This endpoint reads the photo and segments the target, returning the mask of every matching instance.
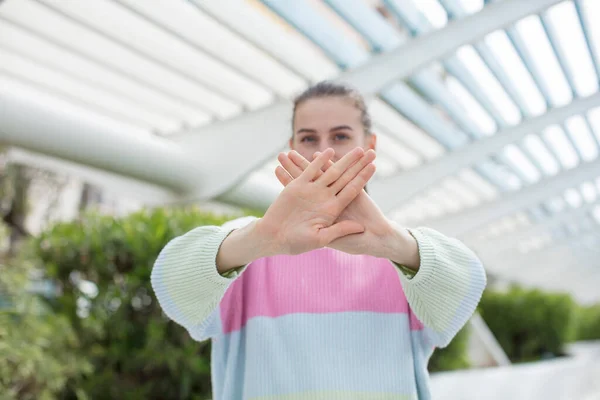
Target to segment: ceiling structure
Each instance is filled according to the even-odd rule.
[[[407,226],[426,225],[467,241],[485,260],[490,260],[488,270],[498,277],[570,291],[586,301],[600,300],[600,264],[597,260],[600,232],[600,26],[600,2],[593,0],[291,0],[96,0],[87,2],[54,0],[6,0],[0,3],[0,141],[13,146],[10,159],[77,176],[101,187],[156,205],[211,199],[253,207],[267,207],[281,189],[273,174],[277,153],[285,148],[290,134],[291,99],[310,84],[329,78],[356,85],[367,98],[378,138],[377,171],[369,190],[388,216]],[[562,279],[568,263],[573,279]],[[560,252],[560,257],[539,257],[552,251]],[[512,269],[494,260],[511,261]]]

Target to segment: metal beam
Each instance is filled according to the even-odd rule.
[[[494,274],[498,279],[513,280],[519,282],[528,280],[538,282],[547,281],[550,276],[549,272],[553,270],[561,271],[565,268],[573,270],[573,264],[580,265],[586,265],[594,262],[596,255],[592,252],[581,248],[577,245],[572,243],[565,243],[551,248],[547,248],[525,254],[501,257],[495,256],[492,257],[483,255],[479,256],[485,266],[487,271]]]
[[[533,204],[539,203],[570,187],[574,187],[586,181],[600,176],[600,159],[593,162],[582,164],[574,169],[562,172],[551,178],[543,180],[535,184],[504,196],[492,202],[483,204],[459,213],[422,222],[422,224],[438,230],[452,236],[463,236],[478,227],[504,216],[511,214]]]
[[[592,30],[592,22],[589,17],[583,10],[583,0],[575,0],[574,2],[576,9],[582,28],[586,42],[587,48],[591,56],[594,67],[597,76],[600,80],[600,54],[598,54],[597,48],[593,45],[592,40],[593,35]]]
[[[503,256],[495,255],[479,255],[487,270],[493,273],[500,278],[519,281],[527,279],[539,282],[550,279],[549,272],[563,271],[588,270],[590,265],[598,265],[598,252],[582,245],[581,241],[598,241],[598,232],[573,236],[551,246],[545,246],[527,253],[512,253]]]
[[[509,125],[496,106],[482,88],[481,83],[477,81],[456,54],[441,61],[447,71],[458,79],[495,121],[499,129],[505,128]],[[396,15],[397,19],[415,33],[422,34],[436,29],[423,15],[412,1],[385,0],[386,4],[392,13]],[[522,99],[515,86],[485,42],[481,39],[472,44],[487,65],[521,110],[521,114],[527,116],[531,114]],[[528,182],[528,177],[523,173],[522,169],[517,166],[502,152],[496,155],[495,162],[501,164],[496,167],[490,160],[474,166],[474,170],[486,178],[503,192],[509,189],[505,177],[497,170],[503,166],[506,167],[523,182]],[[468,133],[476,139],[485,136],[477,125],[472,123],[469,113],[462,109],[455,112],[451,112],[453,108],[446,105],[444,107],[452,118]],[[446,8],[450,18],[459,19],[468,16],[459,0],[442,0],[442,6]],[[442,103],[436,100],[440,91],[440,88],[431,88],[430,92],[421,91],[434,100],[433,103]],[[416,74],[412,79],[416,79]],[[451,100],[452,96],[447,96]]]
[[[215,198],[228,191],[254,171],[273,158],[273,156],[287,147],[287,143],[291,135],[292,104],[286,102],[277,104],[265,109],[255,112],[244,114],[232,120],[215,123],[208,127],[174,138],[180,145],[194,152],[201,166],[197,172],[202,175],[204,185],[198,188],[196,196],[202,198]]]
[[[180,144],[142,131],[134,132],[125,127],[103,122],[93,115],[40,93],[25,91],[19,85],[11,87],[7,82],[0,94],[0,142],[14,147],[10,154],[12,162],[33,166],[78,178],[111,192],[119,193],[139,200],[148,205],[186,203],[206,199],[198,195],[196,188],[201,187],[205,184],[199,173],[200,166],[196,154]],[[261,210],[266,209],[281,190],[279,183],[262,175],[252,175],[238,185],[219,196],[218,200],[235,205]],[[209,169],[212,174],[218,175],[219,170]]]
[[[200,173],[205,183],[199,189],[198,196],[209,197],[217,196],[230,188],[247,174],[282,149],[290,136],[291,106],[289,102],[283,101],[258,111],[244,114],[237,118],[195,130],[181,133],[180,143],[194,152],[201,163]],[[451,23],[445,28],[415,39],[393,51],[373,57],[369,62],[358,68],[341,75],[337,80],[349,83],[356,87],[366,96],[372,95],[395,81],[405,78],[417,70],[449,54],[463,44],[472,42],[488,33],[529,15],[539,12],[561,0],[531,0],[526,2],[518,0],[506,0],[486,7],[479,13]]]
[[[245,179],[233,188],[217,197],[216,200],[239,207],[262,211],[267,209],[283,189],[282,185],[277,180],[273,171],[273,179],[271,179],[263,173],[255,173],[250,175]]]
[[[388,178],[379,180],[370,185],[370,191],[384,212],[389,212],[407,201],[412,197],[436,182],[464,168],[486,159],[491,155],[499,151],[507,145],[518,141],[528,134],[541,130],[550,125],[563,121],[569,117],[586,111],[600,104],[600,92],[589,97],[576,99],[567,106],[553,109],[543,115],[525,121],[517,126],[505,129],[492,136],[477,141],[462,148],[445,155],[437,160],[401,174]]]
[[[452,133],[451,126],[433,111],[419,95],[406,96],[401,93],[413,92],[405,84],[397,83],[381,92],[381,97],[446,147],[451,150],[458,148],[465,144],[466,137],[477,139],[486,135],[464,109],[449,90],[437,72],[430,67],[421,69],[410,76],[407,81],[427,99],[441,107],[456,124],[459,129]],[[398,31],[375,10],[362,0],[325,0],[328,4],[374,46],[385,52],[392,51],[405,41]],[[488,161],[473,167],[476,171],[502,192],[509,189],[497,166]],[[410,24],[417,31],[424,33],[435,29],[425,19],[416,17]],[[417,8],[410,2],[404,2],[401,9],[409,15],[421,16]],[[297,14],[295,8],[285,7],[289,12],[288,18],[294,19]],[[394,11],[400,4],[391,2],[387,5]],[[319,21],[313,21],[318,15],[310,15],[311,26]],[[310,28],[305,32],[308,37],[313,35],[314,29]],[[357,51],[366,55],[366,51],[358,47]],[[520,177],[520,169],[514,169],[515,174]],[[345,49],[337,47],[342,54],[346,54]],[[436,124],[431,124],[435,119],[440,121]],[[327,24],[328,20],[324,19],[321,24]],[[328,38],[334,35],[327,31]],[[324,40],[330,43],[330,38]],[[456,140],[459,136],[464,139]],[[329,28],[335,32],[336,28]],[[421,108],[422,112],[417,112]]]
[[[505,0],[485,7],[482,11],[465,18],[451,22],[443,29],[435,31],[417,38],[400,47],[395,51],[382,54],[373,58],[371,62],[344,75],[341,79],[357,87],[361,92],[369,94],[377,92],[397,80],[407,77],[425,65],[448,55],[462,45],[473,42],[489,33],[502,28],[509,24],[532,14],[537,14],[562,0],[530,0],[526,2],[515,0]]]
[[[487,255],[485,257],[496,258],[507,260],[506,255],[509,254],[509,258],[518,258],[528,254],[547,250],[550,248],[554,248],[562,246],[571,246],[580,245],[586,243],[583,239],[585,234],[600,231],[600,226],[597,224],[582,224],[582,225],[575,234],[564,234],[559,237],[545,242],[540,246],[527,253],[516,247],[508,248],[494,248],[482,253]],[[596,233],[590,236],[595,237]]]
[[[22,94],[15,91],[3,90],[0,94],[0,142],[55,157],[151,183],[157,184],[176,191],[184,191],[190,187],[190,180],[194,180],[194,163],[188,152],[176,143],[153,135],[135,132],[108,124],[103,124],[92,118],[82,110],[78,112],[68,112],[55,101]]]
[[[474,239],[470,240],[467,238],[464,239],[470,246],[486,253],[492,250],[498,252],[516,248],[518,243],[530,237],[543,234],[566,223],[574,221],[586,216],[591,211],[596,207],[600,207],[600,202],[596,202],[583,205],[579,208],[566,210],[541,221],[541,223],[526,227],[515,232],[511,232],[500,237],[489,240],[483,239]]]

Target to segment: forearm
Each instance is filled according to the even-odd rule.
[[[216,261],[217,269],[220,274],[224,274],[233,269],[241,267],[261,258],[277,254],[273,241],[268,236],[261,225],[261,220],[258,219],[239,229],[232,231],[222,243],[217,254]]]

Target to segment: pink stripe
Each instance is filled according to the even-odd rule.
[[[424,329],[424,325],[423,324],[412,311],[411,309],[409,312],[410,318],[409,323],[410,321],[410,326],[411,330],[422,330]]]
[[[365,256],[355,256],[330,249],[322,249],[296,256],[279,256],[260,259],[252,263],[242,275],[228,289],[220,304],[221,318],[224,333],[241,329],[249,319],[259,316],[276,317],[292,313],[329,313],[351,311],[366,311],[388,313],[409,313],[409,308],[399,278],[394,266],[388,260]],[[422,329],[422,324],[410,313],[411,330]]]

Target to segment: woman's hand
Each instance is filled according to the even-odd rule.
[[[381,239],[390,233],[390,228],[387,219],[365,191],[361,189],[360,193],[356,197],[340,214],[337,221],[353,221],[362,225],[365,229],[363,234],[359,235],[352,235],[337,239],[328,244],[329,247],[352,254],[369,254],[366,250],[372,250],[381,243]],[[310,163],[296,151],[290,151],[287,155],[281,154],[278,159],[283,167],[290,175],[294,179],[300,176]],[[365,162],[373,162],[376,156],[374,150],[370,150],[365,153]],[[329,160],[317,174],[324,173],[337,164]],[[291,184],[290,181],[286,182],[279,179],[282,184]],[[314,157],[320,157],[320,153],[316,153]]]
[[[298,254],[326,246],[335,240],[351,234],[363,232],[365,228],[362,223],[349,219],[337,220],[346,207],[362,192],[364,187],[376,170],[372,162],[373,157],[365,154],[363,149],[358,148],[347,154],[334,165],[322,172],[334,154],[333,150],[329,149],[319,155],[298,174],[293,178],[279,165],[275,172],[279,180],[286,183],[285,188],[267,211],[263,218],[257,222],[255,233],[269,239],[271,245],[270,254]]]
[[[341,237],[331,242],[326,246],[351,254],[367,254],[387,258],[415,269],[419,267],[418,249],[415,241],[406,229],[399,228],[389,221],[367,193],[363,189],[339,215],[337,222],[348,221],[355,221],[364,227],[364,231],[359,233]],[[310,163],[296,151],[292,151],[287,154],[279,155],[279,161],[292,178],[300,176]],[[365,153],[365,161],[373,162],[375,158],[375,152],[370,150]],[[337,165],[328,160],[320,173],[326,173],[332,167]],[[279,179],[284,186],[292,183],[290,180]],[[314,157],[320,157],[320,153],[316,153]]]

